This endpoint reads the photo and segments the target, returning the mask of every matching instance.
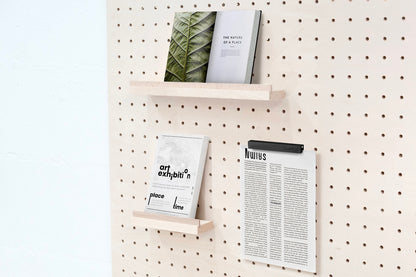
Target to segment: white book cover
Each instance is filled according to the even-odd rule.
[[[261,15],[261,11],[257,10],[243,10],[239,11],[217,11],[209,60],[206,81],[208,83],[251,83],[253,67]]]
[[[209,139],[205,136],[189,135],[166,135],[159,136],[156,155],[152,173],[151,183],[148,190],[145,206],[145,212],[169,215],[174,216],[191,218],[195,218],[197,207],[200,189],[205,163]]]

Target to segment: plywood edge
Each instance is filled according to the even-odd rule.
[[[188,218],[183,218],[165,215],[153,214],[140,211],[133,211],[132,216],[132,224],[154,229],[165,230],[174,232],[178,232],[196,235],[209,230],[213,228],[212,222],[203,220]]]
[[[241,100],[264,100],[262,101],[277,100],[284,97],[284,91],[272,91],[272,86],[267,84],[235,84],[213,83],[202,83],[180,82],[150,82],[130,81],[130,92],[142,95],[173,97],[184,97],[207,98],[232,99]]]
[[[210,221],[200,220],[199,231],[199,233],[202,233],[210,230],[214,228],[214,225],[212,221]]]

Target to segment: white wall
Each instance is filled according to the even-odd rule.
[[[93,0],[89,1],[74,0],[70,1],[42,0],[37,1],[1,0],[0,5],[0,231],[0,276],[40,276],[44,277],[111,276],[110,225],[110,197],[109,193],[106,60],[106,1]]]

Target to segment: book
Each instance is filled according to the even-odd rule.
[[[217,12],[207,72],[206,82],[225,83],[251,83],[256,48],[258,37],[261,15],[261,10],[242,10],[240,11],[225,11]]]
[[[157,151],[152,172],[152,176],[150,185],[148,189],[144,212],[190,218],[195,218],[200,190],[204,169],[209,140],[207,136],[191,135],[172,135],[167,134],[159,136]]]
[[[170,42],[168,57],[164,81],[183,82],[205,82],[207,70],[215,21],[216,12],[177,12],[175,14]]]
[[[229,83],[251,83],[256,48],[261,16],[261,11],[257,10],[242,10],[240,11],[198,12],[179,12],[175,13],[164,80],[176,82],[206,82]]]

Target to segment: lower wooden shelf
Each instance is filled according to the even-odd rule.
[[[210,230],[214,227],[213,222],[209,221],[187,218],[183,218],[171,216],[164,215],[154,214],[138,211],[133,211],[132,224],[154,229],[165,230],[174,232],[178,232],[196,235]]]

